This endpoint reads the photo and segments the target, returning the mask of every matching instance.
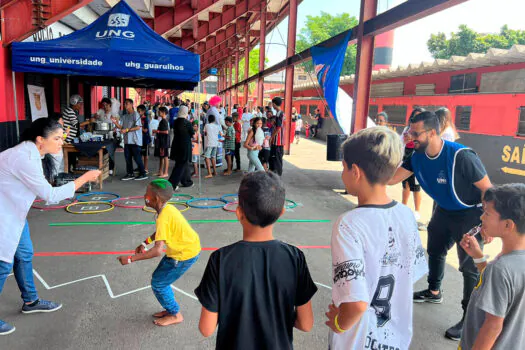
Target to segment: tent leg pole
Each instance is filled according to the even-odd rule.
[[[19,121],[18,107],[17,100],[16,81],[16,78],[15,73],[16,72],[12,71],[12,80],[13,90],[14,102],[14,106],[16,122],[15,126],[16,128],[17,144],[20,140],[20,136]]]
[[[198,120],[199,125],[198,130],[199,134],[201,131],[201,123],[202,123],[200,115],[200,106],[201,108],[200,99],[200,86],[201,88],[200,81],[197,86],[197,92],[196,109],[196,113]],[[199,153],[198,162],[198,171],[199,193],[200,197],[202,195],[201,166],[201,156]],[[205,140],[201,140],[201,152],[203,149],[204,144],[203,141]],[[198,136],[197,141],[199,138]]]
[[[70,84],[69,75],[67,75],[66,78],[66,101],[67,101],[66,105],[69,106],[70,90]]]

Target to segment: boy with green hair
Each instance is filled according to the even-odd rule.
[[[159,326],[164,326],[181,323],[183,319],[179,305],[176,301],[170,285],[178,279],[197,261],[201,250],[200,240],[198,235],[192,228],[182,214],[172,205],[167,203],[173,196],[173,188],[171,183],[164,179],[156,179],[149,184],[144,197],[146,206],[153,208],[157,211],[156,226],[156,231],[136,248],[134,255],[119,256],[118,259],[123,266],[136,261],[154,258],[162,255],[166,245],[166,254],[162,259],[152,276],[151,287],[156,298],[165,310],[152,315],[157,318],[154,323]],[[153,248],[147,248],[154,242]]]

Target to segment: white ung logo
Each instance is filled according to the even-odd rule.
[[[108,27],[127,27],[129,24],[130,15],[120,13],[110,14],[108,21]]]

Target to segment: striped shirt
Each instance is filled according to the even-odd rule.
[[[277,113],[274,127],[278,130],[277,131],[273,139],[272,145],[277,146],[283,146],[284,144],[284,138],[283,117],[283,113],[282,111],[278,111]]]
[[[64,124],[64,129],[66,132],[69,128],[70,132],[65,141],[67,143],[72,143],[74,138],[76,138],[78,134],[79,128],[79,121],[76,112],[70,107],[68,107],[63,110],[62,115],[63,120]]]

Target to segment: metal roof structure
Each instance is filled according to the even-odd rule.
[[[203,80],[209,68],[223,66],[226,59],[236,52],[242,55],[246,48],[245,40],[248,33],[250,51],[259,43],[261,8],[266,7],[266,27],[269,32],[287,16],[290,0],[126,0],[129,5],[139,14],[152,29],[174,44],[201,55],[201,69]],[[5,44],[15,41],[21,41],[40,29],[57,22],[74,30],[82,29],[114,6],[120,0],[61,0],[60,8],[50,0],[22,0],[18,1],[2,0],[0,4],[3,16],[12,18],[16,13],[19,18],[24,17],[22,11],[27,11],[29,17],[34,18],[31,27],[26,23],[17,23],[17,27],[9,33],[9,27],[4,35]]]
[[[373,81],[437,73],[469,69],[483,67],[497,66],[525,62],[525,45],[513,45],[509,50],[492,48],[485,53],[472,53],[467,56],[453,56],[449,59],[436,59],[432,62],[423,62],[416,64],[410,64],[407,66],[400,66],[372,72]],[[293,90],[297,91],[311,89],[319,86],[317,81],[310,81],[306,83],[294,85]],[[353,84],[355,80],[355,75],[341,76],[340,80],[340,84]],[[281,92],[285,89],[273,89],[266,92],[272,93]]]

